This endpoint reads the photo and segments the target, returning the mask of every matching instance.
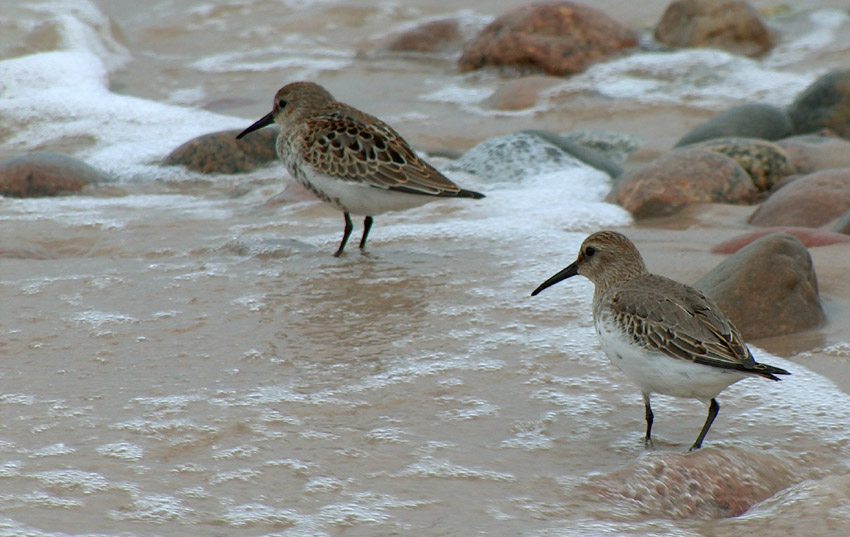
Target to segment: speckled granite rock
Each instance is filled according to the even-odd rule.
[[[711,150],[725,155],[733,159],[748,173],[759,190],[764,192],[769,191],[774,184],[782,178],[797,173],[788,154],[777,144],[764,140],[749,138],[717,138],[694,144],[688,147]]]
[[[257,167],[276,160],[275,143],[279,130],[272,126],[255,132],[237,141],[236,136],[241,131],[235,130],[221,131],[200,136],[185,143],[170,153],[163,161],[163,165],[180,165],[201,173],[217,173],[228,174],[249,172]]]
[[[449,165],[447,169],[461,171],[494,181],[517,182],[531,176],[572,168],[586,166],[582,162],[553,143],[536,134],[525,132],[518,132],[488,139],[473,147],[461,157]]]

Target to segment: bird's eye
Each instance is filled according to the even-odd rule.
[[[278,107],[281,109],[285,108],[288,102],[282,99],[278,101]]]
[[[592,246],[588,246],[585,250],[585,256],[589,258],[590,257],[591,257],[596,253],[596,249]]]

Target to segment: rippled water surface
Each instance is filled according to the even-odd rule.
[[[458,148],[516,128],[610,128],[613,123],[659,147],[730,100],[766,100],[782,106],[823,71],[841,65],[850,16],[829,6],[770,19],[790,32],[775,54],[757,62],[714,51],[640,54],[604,64],[568,81],[535,111],[510,114],[487,111],[478,103],[504,80],[493,74],[458,76],[449,57],[388,57],[380,52],[380,40],[419,21],[458,12],[450,3],[255,2],[193,2],[60,2],[14,4],[3,17],[1,80],[2,152],[11,156],[42,148],[74,155],[115,174],[116,182],[81,195],[46,199],[0,199],[0,535],[636,535],[841,535],[850,526],[849,395],[799,363],[752,348],[758,359],[793,371],[781,384],[748,378],[720,395],[721,412],[701,452],[685,455],[706,415],[701,403],[657,397],[654,451],[644,451],[641,394],[601,355],[590,318],[591,284],[577,279],[531,299],[532,288],[571,261],[583,237],[593,229],[630,226],[628,214],[601,201],[611,182],[603,173],[580,167],[512,182],[452,173],[462,186],[487,193],[485,200],[450,200],[376,218],[367,254],[351,246],[342,258],[331,257],[342,232],[342,215],[313,201],[269,205],[282,188],[284,172],[275,165],[244,176],[203,176],[157,164],[170,150],[196,134],[245,126],[264,113],[276,87],[294,78],[317,78],[345,100],[379,114],[425,148]],[[471,2],[458,15],[474,29],[514,3]],[[653,25],[664,3],[651,18],[622,2],[606,2],[603,8],[640,27]],[[681,128],[654,138],[653,114]],[[850,345],[837,340],[823,352],[846,362]]]

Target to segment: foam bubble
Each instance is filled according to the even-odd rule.
[[[137,461],[142,459],[144,452],[143,447],[127,442],[118,442],[99,446],[96,450],[98,453],[104,456],[127,461]]]
[[[565,83],[546,90],[548,94],[594,92],[613,99],[630,99],[640,103],[691,105],[698,102],[700,107],[721,110],[729,108],[730,103],[761,102],[782,106],[789,104],[797,94],[813,81],[813,75],[792,73],[772,69],[755,60],[714,49],[687,49],[672,52],[636,54],[591,66],[587,71],[572,77]]]

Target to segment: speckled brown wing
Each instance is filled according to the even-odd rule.
[[[616,319],[626,327],[626,334],[638,343],[674,358],[688,360],[717,367],[751,372],[768,376],[772,372],[782,372],[769,370],[756,363],[737,330],[719,309],[713,301],[696,289],[657,275],[647,275],[624,282],[610,297],[610,307]]]
[[[455,196],[462,192],[460,188],[418,157],[404,139],[390,127],[378,119],[337,103],[306,121],[302,129],[305,134],[303,155],[306,161],[318,171],[346,181],[361,182],[380,188],[434,196]]]

